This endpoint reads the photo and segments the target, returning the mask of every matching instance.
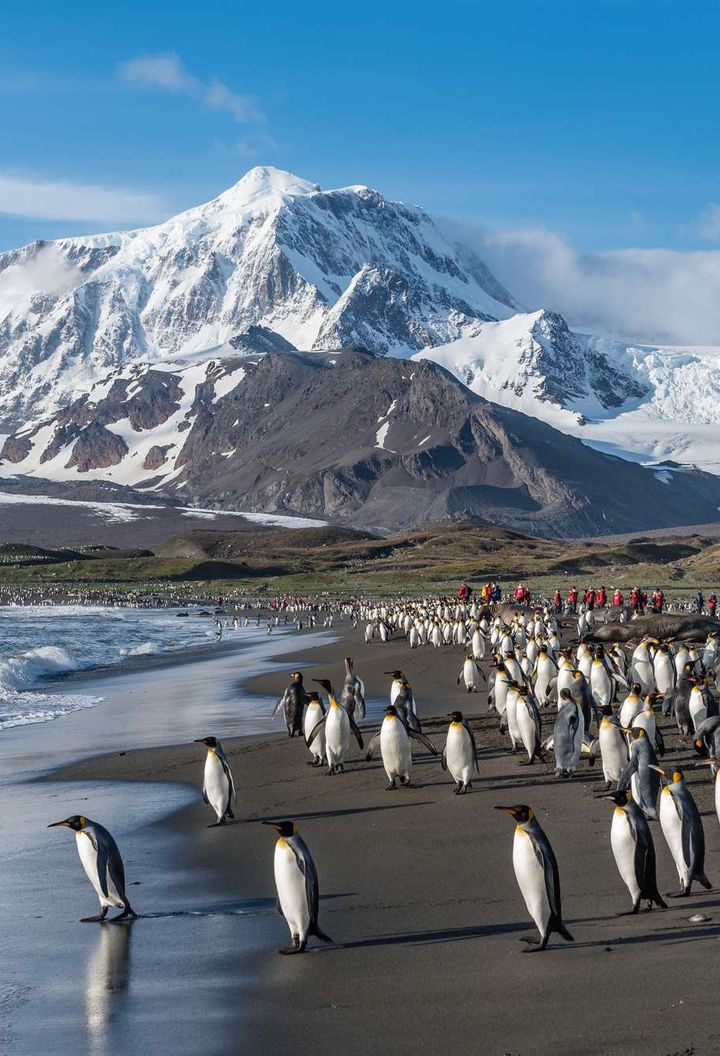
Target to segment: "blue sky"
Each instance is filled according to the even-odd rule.
[[[149,4],[128,0],[121,4],[36,2],[5,6],[0,51],[0,249],[41,237],[110,229],[162,218],[218,194],[254,164],[273,164],[330,186],[362,182],[438,213],[474,220],[493,228],[543,228],[583,251],[636,247],[711,248],[720,238],[720,145],[717,47],[720,15],[716,4],[595,0],[432,4],[363,0],[363,4],[225,2]]]

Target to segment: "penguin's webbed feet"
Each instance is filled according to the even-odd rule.
[[[107,908],[104,908],[100,913],[96,915],[83,918],[80,919],[80,922],[85,923],[104,923],[108,912]]]

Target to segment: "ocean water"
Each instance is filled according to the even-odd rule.
[[[173,652],[216,641],[216,627],[213,618],[199,616],[200,610],[190,609],[188,618],[178,618],[176,609],[143,609],[95,606],[0,606],[0,729],[50,720],[69,712],[96,705],[102,698],[93,694],[73,691],[53,692],[52,687],[44,688],[48,681],[75,671],[96,669],[120,664],[129,657]],[[236,633],[230,629],[226,633],[229,639]]]

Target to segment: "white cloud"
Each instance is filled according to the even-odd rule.
[[[0,318],[18,307],[18,302],[36,294],[60,295],[83,281],[80,269],[69,263],[52,244],[42,247],[30,258],[25,260],[19,265],[10,265],[0,272]]]
[[[440,224],[453,237],[471,246],[520,303],[531,311],[543,307],[560,311],[576,329],[633,340],[674,344],[720,344],[720,251],[677,251],[661,249],[629,249],[579,254],[559,234],[543,229],[495,230],[444,220]]]
[[[234,92],[221,81],[215,78],[207,83],[191,74],[183,65],[179,57],[173,53],[142,56],[121,64],[118,68],[119,77],[127,83],[141,87],[184,94],[198,100],[207,108],[229,113],[238,123],[250,123],[264,120],[264,116],[256,101],[250,96]]]
[[[12,173],[0,173],[0,214],[12,215],[31,219],[62,220],[89,222],[139,223],[156,220],[166,216],[168,211],[161,198],[154,194],[117,189],[100,185],[38,179]]]

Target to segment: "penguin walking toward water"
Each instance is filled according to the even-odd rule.
[[[548,839],[529,806],[523,804],[512,806],[496,806],[495,809],[507,812],[516,820],[513,848],[513,864],[516,878],[529,913],[536,925],[540,934],[540,940],[535,949],[539,951],[545,950],[550,936],[554,932],[560,934],[565,941],[575,941],[562,921],[561,898],[559,872],[556,858]]]
[[[419,741],[427,747],[433,755],[439,754],[433,743],[423,734],[407,725],[395,705],[387,705],[380,731],[370,741],[365,759],[370,762],[376,749],[379,745],[384,766],[389,783],[386,788],[387,791],[395,790],[398,782],[406,787],[410,785],[412,763],[411,738]]]
[[[353,660],[349,657],[345,657],[345,664],[346,673],[340,700],[341,704],[345,707],[349,714],[364,719],[366,714],[365,691],[364,681],[354,673]]]
[[[313,731],[321,721],[325,714],[325,709],[319,695],[316,691],[311,691],[308,695],[308,702],[303,722],[303,730],[308,748],[313,757],[307,764],[315,767],[321,766],[325,758],[326,751],[325,742],[325,730],[322,726],[312,740],[308,740]]]
[[[321,685],[328,694],[329,706],[327,711],[306,738],[306,745],[310,747],[323,725],[325,730],[325,752],[328,764],[327,776],[331,776],[343,772],[349,748],[351,732],[355,737],[361,750],[364,746],[363,738],[354,719],[336,699],[331,682],[325,679],[315,679],[314,681]]]
[[[637,914],[642,900],[646,900],[650,911],[654,903],[661,908],[668,908],[657,889],[655,848],[648,823],[642,811],[627,790],[616,790],[601,794],[600,798],[610,798],[615,805],[611,827],[611,845],[616,864],[621,877],[627,887],[633,902],[630,914]]]
[[[274,871],[277,894],[277,908],[288,924],[292,941],[291,945],[280,949],[280,954],[299,954],[305,951],[309,937],[314,936],[326,943],[333,943],[332,939],[321,930],[318,923],[319,899],[319,889],[317,871],[308,847],[298,833],[293,821],[267,822],[262,823],[274,828],[278,834],[274,857]]]
[[[204,738],[198,739],[194,742],[204,744],[207,749],[204,771],[203,786],[203,799],[216,813],[217,821],[207,827],[215,827],[225,824],[226,818],[235,819],[232,807],[235,796],[235,788],[231,770],[220,741],[212,735]]]
[[[669,897],[682,897],[689,895],[693,879],[707,889],[712,887],[704,871],[705,843],[701,818],[696,804],[687,786],[681,771],[675,770],[670,776],[655,764],[652,768],[667,782],[662,788],[659,814],[662,831],[675,863],[680,883],[680,892]]]
[[[101,825],[83,816],[75,815],[47,827],[67,827],[75,833],[78,853],[85,872],[96,892],[100,903],[100,913],[95,916],[82,918],[82,922],[104,922],[110,907],[120,908],[121,912],[109,920],[109,924],[137,917],[126,895],[124,863],[116,842],[110,832]]]
[[[456,784],[454,794],[458,795],[463,794],[472,786],[473,769],[479,773],[476,741],[471,727],[460,711],[454,711],[448,716],[451,720],[448,730],[445,746],[442,753],[441,762],[443,770],[449,770]]]
[[[463,681],[467,693],[475,692],[479,692],[481,687],[481,680],[487,682],[485,676],[471,653],[468,653],[466,657],[462,668],[457,677],[457,686]]]
[[[307,694],[303,682],[303,676],[301,672],[294,672],[291,676],[292,680],[276,705],[272,715],[272,719],[282,707],[283,710],[288,737],[301,736],[303,731],[303,714],[307,699]]]

